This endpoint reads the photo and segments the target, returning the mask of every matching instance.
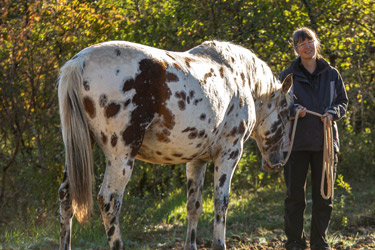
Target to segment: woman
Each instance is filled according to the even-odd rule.
[[[278,76],[282,81],[288,74],[293,73],[293,93],[295,108],[300,110],[291,156],[285,166],[284,176],[287,187],[287,196],[285,200],[285,231],[288,239],[286,245],[286,250],[297,250],[306,248],[306,239],[303,226],[304,222],[304,213],[306,205],[306,181],[309,165],[311,169],[312,195],[312,216],[310,238],[311,250],[331,249],[326,239],[332,208],[332,199],[323,199],[320,193],[323,163],[323,143],[324,139],[323,122],[326,116],[333,124],[334,128],[335,170],[337,163],[337,153],[339,149],[339,144],[336,121],[342,118],[347,110],[348,100],[344,85],[341,76],[337,70],[329,65],[319,54],[320,42],[314,31],[305,27],[296,29],[292,35],[294,51],[298,57]],[[322,118],[306,113],[306,109],[322,114]]]

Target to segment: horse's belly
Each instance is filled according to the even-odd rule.
[[[138,153],[136,159],[156,164],[174,164],[185,163],[190,161],[196,158],[207,156],[207,152],[205,150],[189,149],[189,147],[185,145],[184,147],[169,147],[165,145],[157,144],[158,148],[151,147],[147,144],[143,144]]]
[[[215,139],[212,134],[212,126],[203,127],[201,123],[200,126],[190,124],[186,126],[177,126],[172,130],[167,130],[158,126],[154,126],[146,131],[142,145],[138,152],[137,159],[157,164],[175,164],[188,162],[196,158],[206,157],[209,152],[209,147]]]

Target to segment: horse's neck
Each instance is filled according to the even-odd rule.
[[[188,51],[190,54],[203,54],[209,56],[213,60],[234,70],[241,68],[245,65],[245,70],[248,75],[249,83],[252,94],[255,100],[264,98],[274,91],[276,80],[267,64],[260,59],[252,52],[244,47],[226,42],[214,41],[208,41]]]
[[[240,68],[244,65],[246,65],[246,72],[248,76],[250,87],[254,98],[261,98],[267,96],[275,90],[276,80],[271,70],[267,64],[256,56],[253,52],[243,47],[231,44],[223,44],[226,45],[220,48],[220,49],[226,60],[231,66],[234,69]],[[233,62],[233,57],[236,58]]]
[[[247,72],[249,76],[249,83],[250,87],[254,100],[261,100],[266,101],[269,96],[276,90],[276,83],[277,81],[273,74],[271,70],[264,62],[257,58],[253,54],[253,58],[249,59],[248,68]]]

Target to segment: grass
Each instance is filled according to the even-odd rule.
[[[141,199],[137,197],[125,197],[121,217],[122,232],[127,249],[141,250],[154,249],[172,249],[183,246],[186,233],[186,197],[185,190],[180,189],[172,192],[164,200],[148,199]],[[254,191],[234,187],[231,193],[227,221],[227,239],[228,249],[258,249],[250,246],[259,245],[267,245],[272,247],[268,249],[282,249],[282,242],[285,238],[283,230],[283,203],[285,190],[281,187],[275,190],[265,187]],[[375,227],[375,184],[369,183],[353,185],[352,195],[337,187],[335,204],[329,236],[330,243],[341,248],[336,249],[350,249],[361,244],[374,248],[375,233],[371,227]],[[56,211],[51,212],[36,222],[33,218],[28,221],[20,220],[14,220],[5,228],[0,229],[0,249],[58,249],[59,223]],[[80,225],[74,220],[72,243],[73,249],[108,249],[105,231],[97,211],[88,225]],[[199,221],[197,240],[200,248],[209,249],[209,243],[212,239],[213,223],[213,196],[210,187],[203,194],[203,213]],[[308,205],[306,218],[311,212]],[[306,224],[306,229],[310,228]]]

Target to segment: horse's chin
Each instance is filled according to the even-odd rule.
[[[268,163],[264,162],[262,164],[262,169],[266,171],[266,172],[273,173],[277,172],[281,169],[282,165],[281,163],[275,164],[272,166],[268,165]]]

